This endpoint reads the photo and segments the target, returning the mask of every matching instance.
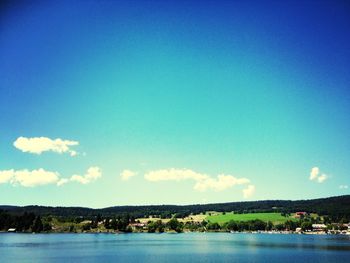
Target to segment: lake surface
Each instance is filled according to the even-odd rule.
[[[39,234],[0,233],[0,262],[122,262],[206,262],[271,262],[295,262],[299,263],[306,262],[310,263],[319,262],[350,262],[350,236],[320,235],[245,234],[215,233],[150,234]]]

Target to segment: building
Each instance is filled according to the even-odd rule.
[[[297,233],[301,233],[302,232],[302,228],[298,227],[299,228],[296,228],[295,232]]]
[[[325,224],[312,224],[313,231],[324,231],[327,227]]]
[[[130,226],[135,227],[143,227],[147,225],[144,223],[133,223],[131,224],[130,225]]]
[[[296,219],[297,218],[303,217],[307,215],[307,212],[296,212],[295,215]]]

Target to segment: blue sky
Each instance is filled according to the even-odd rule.
[[[350,113],[350,5],[345,1],[72,1],[9,1],[2,4],[0,14],[0,196],[2,204],[25,205],[29,204],[100,207],[130,204],[186,204],[268,199],[304,199],[349,194]]]

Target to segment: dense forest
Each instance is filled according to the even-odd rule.
[[[0,206],[1,210],[5,211],[13,217],[17,217],[29,214],[39,216],[53,216],[63,218],[72,218],[81,217],[87,219],[93,219],[98,215],[105,217],[119,217],[127,215],[132,218],[136,218],[153,216],[163,218],[172,218],[170,217],[181,218],[193,214],[199,214],[207,211],[228,212],[233,211],[236,213],[273,212],[290,213],[301,211],[312,213],[316,213],[319,215],[326,215],[334,221],[338,221],[342,219],[350,220],[350,195],[341,196],[317,199],[292,201],[290,200],[271,200],[259,201],[237,202],[211,204],[177,205],[156,205],[134,206],[117,206],[99,209],[95,209],[80,207],[58,207],[36,206]]]

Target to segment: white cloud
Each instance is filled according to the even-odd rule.
[[[0,171],[0,184],[3,183],[8,183],[14,176],[15,172],[12,168],[11,170],[8,170]]]
[[[309,179],[313,181],[315,181],[319,183],[322,183],[329,178],[328,177],[325,173],[324,175],[324,173],[320,175],[320,169],[317,167],[313,167],[311,170]]]
[[[57,183],[57,186],[61,186],[69,182],[69,179],[65,178],[60,179]]]
[[[59,173],[55,172],[47,171],[41,168],[39,169],[30,171],[26,169],[22,170],[15,170],[11,169],[11,170],[0,171],[0,183],[10,183],[14,185],[20,184],[21,185],[25,187],[32,187],[42,185],[52,184],[56,183],[59,179]]]
[[[127,169],[126,169],[122,171],[120,175],[122,180],[125,181],[138,174],[137,173],[137,172],[132,171]]]
[[[232,187],[236,185],[249,184],[250,180],[246,178],[237,178],[231,175],[227,175],[221,174],[222,175],[218,175],[216,179],[214,178],[208,178],[199,181],[195,184],[194,189],[198,191],[205,191],[209,189],[212,189],[216,191],[222,191]]]
[[[317,178],[317,180],[319,183],[323,183],[327,178],[328,180],[328,176],[325,174],[323,174]]]
[[[348,185],[341,185],[340,184],[339,189],[348,189]],[[1,178],[0,181],[1,183]]]
[[[252,196],[255,192],[255,186],[253,185],[248,185],[248,187],[244,189],[243,190],[243,194],[244,198],[248,198]]]
[[[147,172],[144,176],[146,180],[154,182],[163,181],[175,181],[192,180],[196,182],[194,186],[194,190],[203,192],[208,190],[221,191],[225,190],[232,187],[236,185],[241,185],[250,183],[250,180],[246,178],[237,178],[231,175],[219,174],[216,179],[205,174],[199,173],[189,169],[181,169],[169,168],[171,169],[166,169]]]
[[[39,185],[43,185],[55,183],[57,182],[59,178],[59,174],[57,172],[45,171],[45,170],[41,168],[41,169],[31,171],[25,170],[17,171],[15,177],[16,181],[22,185],[23,186],[27,187],[31,187]]]
[[[25,187],[31,187],[50,184],[56,184],[57,186],[61,186],[71,181],[75,181],[84,184],[86,184],[94,181],[103,176],[99,167],[90,167],[84,176],[78,175],[73,175],[70,179],[66,178],[61,178],[58,172],[47,171],[41,168],[39,169],[30,171],[26,169],[20,170],[15,170],[13,169],[0,171],[0,184],[5,183],[9,183],[13,185],[21,185]]]
[[[34,138],[18,137],[13,144],[15,147],[23,152],[26,152],[36,154],[40,154],[43,152],[50,151],[61,154],[66,152],[72,156],[76,156],[77,152],[69,148],[72,146],[76,146],[80,143],[76,141],[67,140],[63,140],[59,138],[55,139],[51,139],[46,137],[32,137]]]
[[[72,181],[78,182],[83,184],[87,184],[91,182],[96,180],[102,176],[101,170],[100,168],[95,166],[96,167],[90,167],[87,171],[85,175],[74,175],[69,179]]]
[[[313,167],[311,170],[310,174],[310,178],[308,179],[312,180],[315,180],[318,176],[319,172],[319,168],[317,167]]]
[[[189,169],[181,169],[169,168],[171,169],[166,169],[153,171],[149,172],[144,176],[146,180],[153,181],[153,182],[160,181],[166,181],[171,180],[176,181],[187,180],[189,179],[198,181],[199,180],[203,180],[209,177],[208,176],[208,175],[197,173]]]
[[[85,184],[89,183],[89,180],[84,177],[85,176],[78,175],[74,175],[69,179],[72,181],[79,182],[77,183]]]

